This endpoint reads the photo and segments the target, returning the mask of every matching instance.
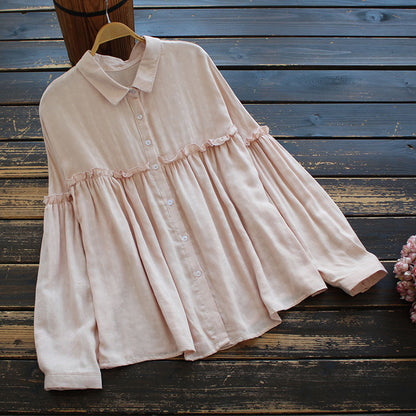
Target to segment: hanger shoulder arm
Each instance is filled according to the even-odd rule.
[[[96,52],[100,44],[122,37],[130,35],[137,39],[141,41],[145,41],[144,37],[137,35],[131,28],[124,24],[120,22],[112,22],[108,23],[101,27],[97,34],[93,45],[91,49],[91,53],[93,56]]]

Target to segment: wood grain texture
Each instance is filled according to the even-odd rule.
[[[337,139],[299,139],[285,140],[281,138],[276,140],[314,177],[327,176],[339,177],[349,175],[356,177],[381,176],[405,176],[414,174],[414,165],[416,161],[416,139]],[[17,127],[13,116],[8,115],[7,125],[3,124],[0,115],[0,129],[5,135],[9,134],[10,139],[0,140],[0,178],[20,178],[41,177],[46,178],[48,174],[47,159],[44,140],[30,140],[39,131],[30,120],[24,127]],[[27,134],[28,140],[20,135]],[[411,190],[413,184],[408,181]],[[397,163],[398,159],[402,163]],[[15,107],[19,109],[23,107]]]
[[[242,7],[253,6],[252,0],[200,0],[197,2],[191,0],[187,0],[163,2],[159,0],[147,0],[149,1],[133,0],[134,8],[146,8],[150,7],[163,8],[168,8],[173,7],[177,8],[184,7]],[[416,5],[416,0],[365,0],[364,5],[362,0],[337,0],[336,5],[338,7],[342,6],[361,7],[407,7]],[[9,11],[50,10],[54,10],[49,0],[31,0],[29,5],[25,0],[3,0],[0,4],[0,11]],[[286,7],[307,6],[312,7],[321,6],[334,7],[334,2],[329,0],[256,0],[256,6],[269,7]]]
[[[339,207],[346,216],[383,215],[405,215],[416,211],[416,184],[413,178],[316,178],[317,181]],[[0,187],[3,191],[0,195],[0,219],[18,219],[22,218],[42,219],[44,206],[42,199],[48,194],[48,181],[44,178],[37,179],[25,178],[11,178],[9,179],[0,179]]]
[[[334,286],[317,296],[306,299],[289,310],[278,312],[284,322],[259,337],[248,340],[201,360],[186,362],[181,356],[102,370],[103,390],[44,391],[33,336],[33,314],[40,247],[43,230],[43,196],[47,194],[48,168],[38,111],[39,98],[50,83],[71,68],[51,0],[3,0],[0,5],[0,158],[0,414],[91,414],[284,415],[415,415],[416,398],[410,391],[416,380],[416,328],[407,317],[410,305],[398,296],[393,268],[403,244],[416,230],[416,74],[416,0],[377,0],[298,0],[218,1],[134,1],[136,33],[168,39],[186,40],[201,45],[210,55],[234,91],[258,123],[269,125],[272,134],[316,179],[339,206],[365,246],[381,259],[389,274],[369,290],[352,297]]]
[[[325,137],[330,139],[341,138],[390,138],[394,139],[406,137],[412,139],[416,137],[416,103],[376,104],[372,103],[320,104],[265,104],[244,104],[249,113],[261,124],[267,124],[270,129],[270,133],[277,138],[293,138],[298,139],[310,137]],[[14,106],[2,106],[3,111],[0,115],[0,140],[10,140],[42,137],[37,106],[23,104],[23,98]],[[410,143],[408,156],[412,159],[414,148]],[[334,139],[332,146],[340,146]],[[396,162],[393,158],[389,163]],[[35,103],[39,102],[35,99]]]
[[[353,358],[379,357],[390,358],[408,357],[413,353],[416,330],[408,320],[404,319],[409,309],[404,307],[400,309],[384,310],[371,309],[364,314],[362,310],[353,308],[340,310],[306,310],[300,311],[292,310],[278,312],[283,322],[259,337],[244,341],[230,348],[218,352],[206,358],[206,360],[227,359],[243,359],[247,360],[264,359],[278,360],[300,358]],[[33,335],[33,312],[25,311],[0,311],[0,359],[36,359],[35,345]],[[183,355],[171,359],[183,360]],[[318,295],[325,298],[326,292]],[[378,325],[383,321],[383,326]]]
[[[416,98],[416,74],[412,71],[333,70],[271,70],[221,70],[222,74],[241,101],[246,102],[257,102],[261,101],[272,102],[332,102],[336,101],[351,102],[357,101],[368,102],[414,102]],[[28,79],[34,75],[25,71],[20,73],[8,72],[2,72],[0,101],[5,104],[18,102],[29,95],[34,99],[39,92],[39,85],[42,91],[55,79],[65,72],[58,71],[53,72],[38,72],[35,79],[29,83]]]
[[[302,67],[327,69],[339,67],[346,69],[360,67],[364,67],[368,70],[377,70],[380,75],[389,68],[412,67],[416,62],[416,57],[414,53],[414,41],[412,37],[326,37],[317,36],[309,37],[305,36],[287,37],[212,37],[178,37],[168,38],[160,36],[161,39],[183,40],[198,44],[208,52],[218,67],[227,69],[234,68],[297,69]],[[0,43],[0,54],[6,58],[0,61],[0,71],[15,70],[66,70],[71,67],[63,40],[32,40],[10,41],[6,40]]]
[[[139,412],[149,414],[170,412],[176,414],[192,412],[202,414],[219,413],[223,414],[242,413],[257,414],[270,413],[277,414],[300,412],[304,413],[328,411],[344,413],[347,408],[350,412],[403,411],[412,411],[415,405],[414,397],[402,386],[413,384],[412,376],[416,371],[416,359],[408,358],[380,359],[367,359],[237,360],[212,361],[206,360],[187,362],[176,360],[149,361],[117,368],[102,370],[103,390],[95,390],[64,392],[44,392],[40,372],[34,360],[0,360],[0,373],[4,375],[5,382],[0,393],[0,411],[12,410],[22,412],[100,412]],[[19,394],[24,386],[25,395]]]
[[[154,8],[134,10],[135,30],[143,34],[157,33],[160,37],[187,36],[328,36],[400,36],[407,37],[416,35],[416,9],[388,8],[381,9],[351,8],[272,8],[251,8],[184,8],[176,9]],[[54,11],[45,11],[31,12],[22,13],[14,13],[6,18],[5,14],[0,14],[0,40],[48,39],[61,37],[61,31]]]

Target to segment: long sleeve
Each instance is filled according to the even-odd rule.
[[[244,139],[270,201],[276,207],[304,248],[310,259],[315,265],[325,282],[333,286],[339,287],[351,296],[364,292],[386,276],[387,271],[375,255],[367,251],[340,209],[324,189],[300,163],[277,141],[270,135],[268,126],[260,126],[243,106],[210,57],[205,53],[210,71],[225,102],[231,119]]]
[[[41,118],[42,129],[48,158],[49,194],[45,199],[43,233],[36,287],[34,317],[34,337],[39,368],[44,374],[44,390],[63,390],[92,388],[101,390],[102,386],[100,369],[97,359],[98,335],[90,284],[87,271],[87,267],[80,226],[75,215],[71,195],[55,188],[63,181],[51,150],[53,146],[47,134],[45,125]]]

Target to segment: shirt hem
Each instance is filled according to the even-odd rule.
[[[213,348],[207,352],[201,354],[197,356],[192,356],[184,354],[184,360],[189,361],[193,361],[205,358],[223,350],[228,349],[244,341],[259,337],[264,334],[268,331],[277,326],[281,324],[284,321],[276,314],[277,319],[275,319],[271,322],[267,319],[267,324],[262,326],[259,330],[255,331],[256,332],[247,333],[236,338],[232,338],[224,341],[218,344]]]
[[[322,281],[322,283],[318,286],[307,292],[303,294],[299,297],[292,301],[287,303],[285,306],[284,304],[278,305],[274,305],[272,308],[275,312],[272,313],[271,317],[273,320],[272,315],[277,315],[277,312],[290,309],[310,297],[313,297],[328,290],[328,287],[324,281]]]
[[[261,336],[273,328],[279,325],[283,322],[282,318],[277,313],[282,310],[290,309],[309,297],[317,295],[329,289],[328,288],[324,281],[319,287],[305,293],[290,303],[286,306],[279,306],[275,305],[273,308],[273,312],[269,314],[266,325],[262,325],[259,330],[232,338],[224,344],[224,343],[219,344],[216,348],[210,350],[210,352],[202,354],[198,356],[190,358],[186,358],[186,354],[184,354],[184,359],[191,361],[204,358],[222,350],[230,348],[241,342]]]
[[[100,369],[109,369],[126,365],[130,365],[152,360],[159,360],[173,358],[183,354],[183,359],[186,361],[193,361],[208,357],[219,351],[230,348],[240,342],[258,337],[278,325],[282,323],[282,319],[279,317],[271,323],[268,319],[267,325],[263,325],[260,329],[254,332],[248,333],[235,338],[223,340],[215,345],[215,347],[199,355],[193,356],[193,354],[191,359],[191,354],[195,352],[195,348],[182,348],[169,353],[157,354],[148,356],[139,356],[114,363],[115,362],[100,362]]]
[[[289,309],[293,307],[309,297],[317,295],[329,289],[323,281],[323,284],[297,298],[285,307],[281,306],[275,306],[273,313],[268,315],[265,319],[265,323],[258,330],[251,332],[247,332],[231,338],[222,339],[220,342],[216,343],[214,347],[202,353],[195,355],[196,351],[195,347],[183,347],[168,353],[164,353],[144,356],[140,355],[128,358],[122,361],[114,362],[106,362],[100,361],[99,365],[101,369],[108,369],[121,366],[136,364],[147,361],[173,358],[183,354],[183,359],[186,361],[193,361],[205,358],[214,354],[217,352],[230,348],[241,342],[258,337],[275,327],[281,324],[283,321],[277,312],[281,310]]]
[[[152,360],[158,360],[172,358],[182,354],[185,351],[196,351],[191,346],[190,348],[182,347],[182,348],[175,350],[171,352],[149,355],[145,355],[130,356],[130,357],[117,362],[109,361],[99,361],[100,369],[110,369],[116,367],[124,366]]]

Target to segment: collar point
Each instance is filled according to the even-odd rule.
[[[124,97],[107,97],[108,101],[114,106],[118,105],[122,99]]]

